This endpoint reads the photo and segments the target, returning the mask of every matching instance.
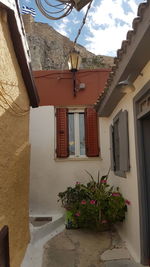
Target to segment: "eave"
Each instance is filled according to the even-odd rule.
[[[119,82],[127,79],[130,74],[130,82],[134,82],[146,64],[150,59],[149,47],[150,45],[150,6],[148,2],[140,5],[139,7],[138,14],[139,16],[133,20],[133,31],[129,31],[127,34],[127,40],[122,42],[122,47],[118,50],[117,54],[117,58],[115,60],[115,65],[112,69],[112,73],[111,73],[106,86],[108,87],[98,101],[95,107],[101,117],[108,117],[125,94],[121,92],[117,86]]]
[[[14,48],[15,53],[18,61],[23,79],[26,87],[30,102],[30,104],[34,109],[34,107],[38,107],[39,102],[39,98],[35,84],[33,77],[31,66],[30,62],[28,62],[26,55],[24,46],[22,40],[20,32],[18,28],[17,21],[16,22],[15,12],[11,9],[6,6],[2,3],[0,3],[1,7],[2,7],[6,8],[7,12],[8,25],[9,25],[10,32]],[[16,4],[19,12],[17,1],[16,0]]]

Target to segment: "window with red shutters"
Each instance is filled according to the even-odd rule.
[[[57,141],[57,147],[56,151],[57,157],[64,158],[69,156],[68,143],[68,109],[66,108],[57,108],[56,111],[56,123]]]
[[[74,157],[95,157],[99,156],[98,133],[98,118],[95,109],[91,108],[81,109],[69,110],[65,108],[57,108],[56,110],[57,142],[57,157],[62,158],[69,157],[67,156]]]
[[[85,111],[85,135],[86,151],[86,155],[89,157],[94,157],[99,156],[99,152],[98,137],[98,119],[97,114],[95,110],[96,109],[90,108],[86,108]]]

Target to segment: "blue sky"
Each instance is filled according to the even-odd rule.
[[[137,11],[138,5],[142,2],[146,2],[139,0],[94,0],[93,2],[87,18],[86,23],[83,28],[80,36],[78,40],[78,43],[86,47],[90,51],[96,54],[112,56],[116,56],[116,50],[120,48],[122,40],[126,39],[126,34],[128,30],[132,28],[132,23],[133,19],[137,16]],[[29,7],[35,8],[36,14],[35,21],[39,21],[50,25],[56,30],[73,41],[76,36],[87,8],[87,6],[85,7],[79,12],[74,9],[73,10],[70,15],[62,19],[56,21],[50,20],[43,16],[38,9],[34,0],[20,0],[20,6],[22,7],[23,4]],[[58,1],[55,2],[58,3]]]

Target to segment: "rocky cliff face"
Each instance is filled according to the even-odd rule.
[[[31,15],[23,15],[23,18],[26,32],[32,60],[32,66],[33,70],[37,70],[60,69],[68,69],[67,61],[69,52],[73,46],[73,42],[53,29],[52,27],[47,24],[35,22]],[[80,53],[82,60],[81,68],[88,69],[98,68],[103,67],[107,68],[113,65],[113,58],[106,56],[97,56],[92,53],[88,51],[82,46],[77,44],[76,48]]]

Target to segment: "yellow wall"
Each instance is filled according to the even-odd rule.
[[[28,204],[29,182],[29,158],[30,148],[28,140],[29,126],[29,102],[22,76],[14,51],[7,22],[7,15],[4,9],[0,8],[0,13],[0,230],[4,225],[8,225],[9,229],[10,249],[10,257],[11,267],[19,267],[25,252],[29,239],[28,216]]]

